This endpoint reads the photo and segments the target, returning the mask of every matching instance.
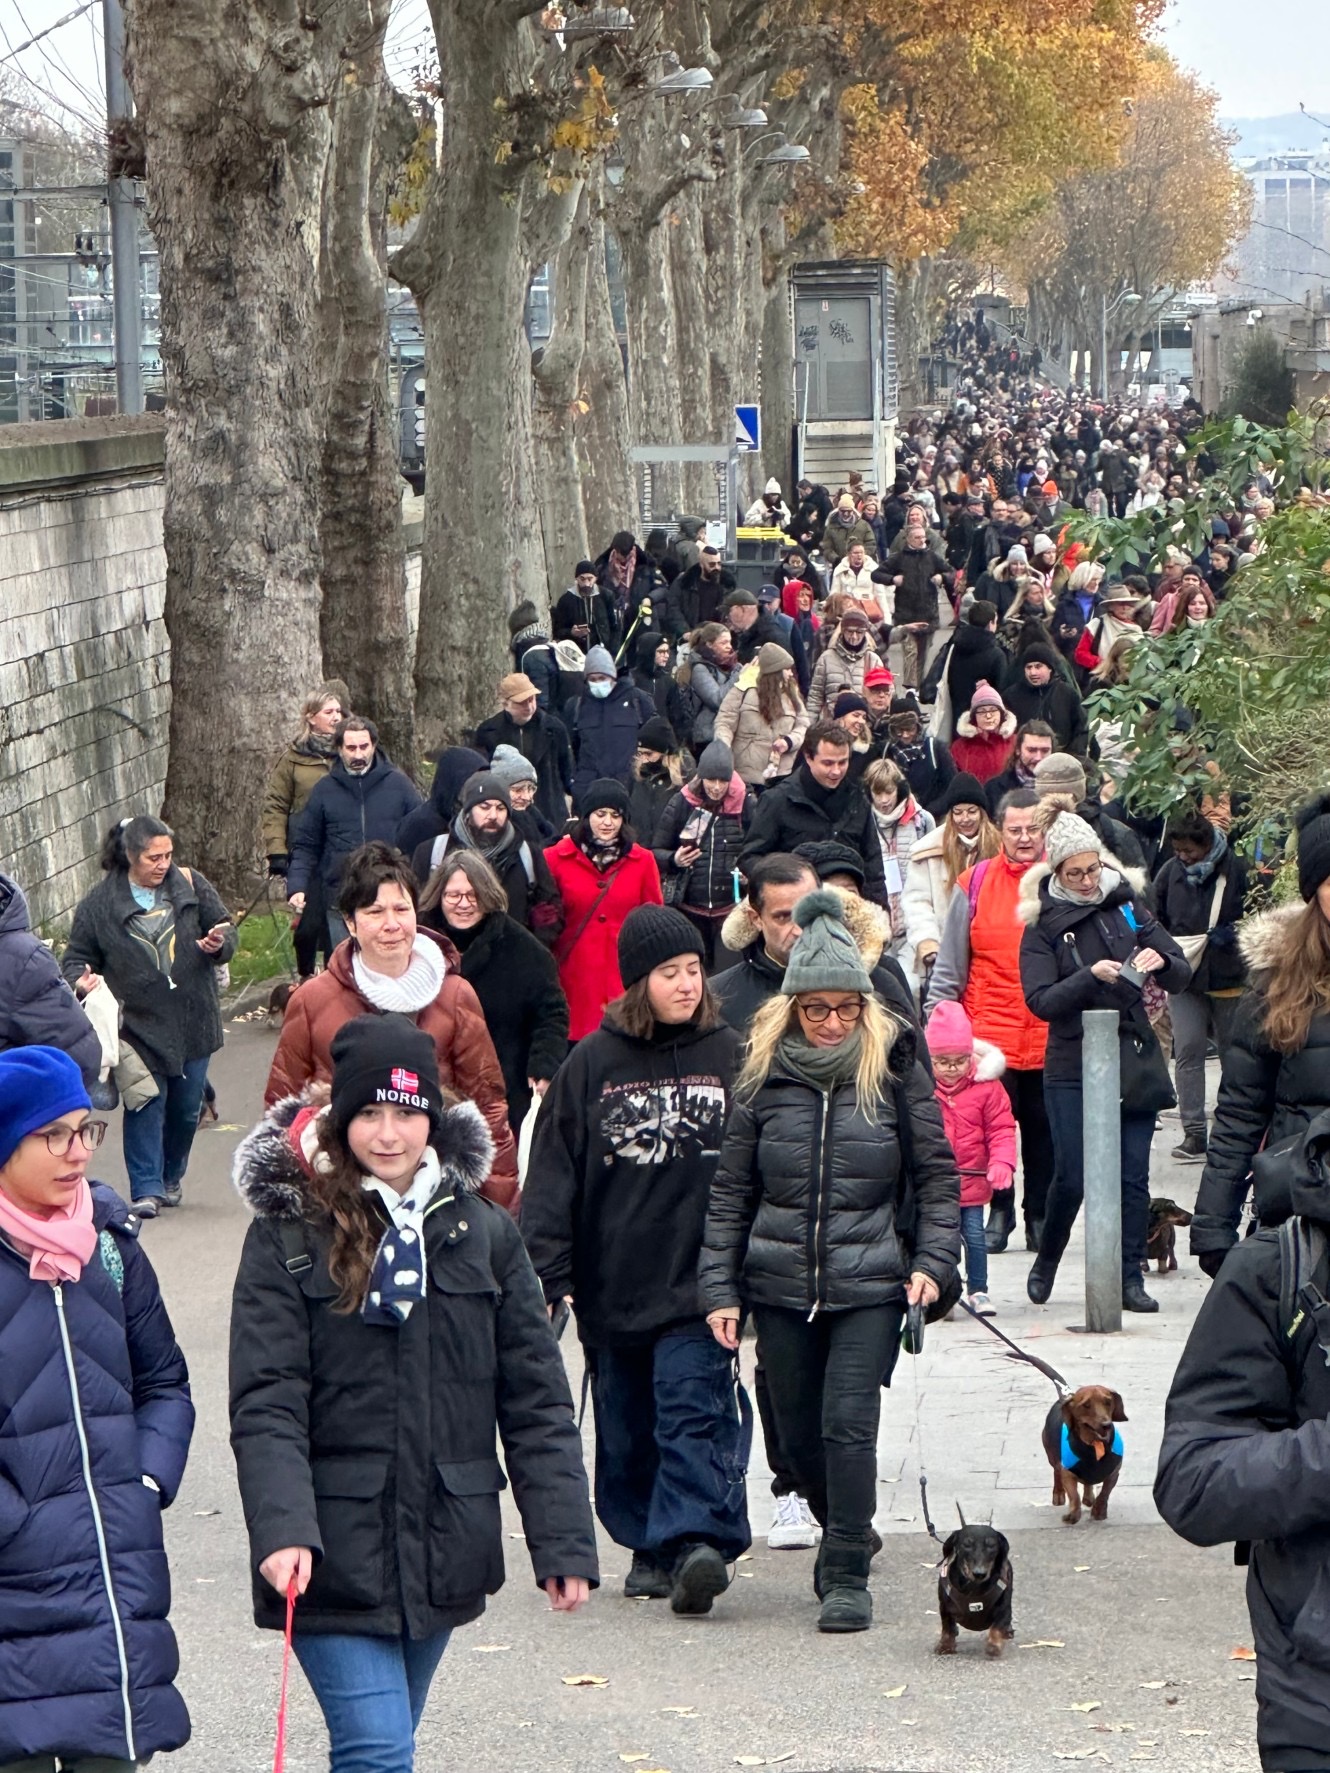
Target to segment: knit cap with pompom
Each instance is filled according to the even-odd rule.
[[[1046,861],[1054,870],[1072,855],[1090,852],[1102,854],[1101,840],[1093,827],[1076,813],[1074,800],[1068,795],[1049,795],[1034,808],[1032,816],[1035,827],[1044,833]]]
[[[845,922],[844,903],[836,892],[823,887],[804,896],[794,907],[794,920],[801,932],[790,957],[781,986],[782,995],[795,995],[819,990],[871,994],[873,988],[857,944]]]

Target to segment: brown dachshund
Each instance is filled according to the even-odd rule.
[[[1062,1518],[1066,1524],[1076,1524],[1082,1515],[1082,1496],[1094,1520],[1106,1520],[1108,1499],[1118,1480],[1122,1463],[1122,1442],[1113,1425],[1127,1420],[1120,1394],[1102,1385],[1087,1385],[1051,1407],[1041,1435],[1044,1449],[1053,1471],[1052,1505],[1071,1504]]]
[[[1142,1270],[1148,1272],[1150,1261],[1156,1261],[1159,1274],[1177,1270],[1178,1265],[1175,1253],[1176,1228],[1189,1226],[1193,1215],[1165,1196],[1150,1199],[1146,1260],[1142,1264]]]

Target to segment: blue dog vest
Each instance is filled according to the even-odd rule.
[[[1086,1455],[1074,1450],[1068,1426],[1064,1422],[1061,1429],[1060,1455],[1061,1465],[1068,1470],[1075,1472],[1083,1462],[1096,1466],[1101,1459],[1114,1455],[1122,1456],[1123,1442],[1119,1431],[1114,1427],[1111,1446],[1105,1449],[1098,1459],[1086,1459]]]

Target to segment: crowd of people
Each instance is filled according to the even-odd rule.
[[[1148,633],[1208,622],[1258,549],[1275,487],[1257,475],[1193,559],[1172,546],[1119,582],[1068,535],[1067,514],[1191,496],[1208,466],[1187,441],[1197,415],[1059,396],[1023,380],[1037,364],[993,363],[971,324],[973,366],[952,407],[909,423],[891,488],[768,483],[753,514],[786,534],[770,584],[746,591],[693,518],[638,540],[625,529],[543,611],[520,605],[492,714],[435,759],[423,794],[338,683],[312,689],[262,799],[263,849],[292,911],[297,966],[257,1125],[238,1153],[235,1180],[253,1216],[233,1294],[231,1418],[261,1626],[281,1629],[294,1605],[296,1651],[329,1725],[334,1773],[412,1766],[412,1736],[452,1628],[476,1616],[504,1578],[498,1495],[511,1476],[535,1573],[556,1609],[576,1609],[598,1581],[591,1498],[557,1336],[575,1318],[596,1426],[594,1513],[631,1558],[624,1594],[707,1613],[752,1540],[745,1477],[755,1422],[737,1360],[745,1321],[756,1329],[755,1403],[773,1483],[769,1546],[810,1549],[822,1632],[870,1626],[878,1418],[909,1307],[993,1315],[989,1266],[1022,1230],[1030,1301],[1049,1301],[1083,1196],[1081,1012],[1120,1013],[1122,1307],[1157,1312],[1144,1281],[1152,1143],[1177,1089],[1180,1161],[1204,1164],[1192,1240],[1204,1266],[1268,1325],[1257,1366],[1229,1318],[1225,1374],[1192,1355],[1179,1373],[1160,1483],[1163,1510],[1193,1537],[1283,1538],[1251,1502],[1280,1363],[1268,1244],[1228,1263],[1258,1148],[1297,1139],[1330,1097],[1330,809],[1309,813],[1297,849],[1303,905],[1254,917],[1229,795],[1220,791],[1166,824],[1131,802],[1123,752],[1094,698]],[[184,1741],[156,1520],[180,1481],[192,1423],[184,1364],[137,1235],[142,1222],[179,1206],[221,1024],[218,983],[237,943],[235,922],[160,819],[135,812],[106,835],[101,882],[81,901],[59,966],[30,930],[19,883],[0,882],[0,1258],[0,1339],[53,1288],[38,1360],[0,1366],[0,1576],[29,1611],[0,1640],[25,1658],[27,1700],[0,1708],[0,1765],[123,1767]],[[85,1178],[118,1096],[131,1201]],[[1295,1549],[1271,1550],[1261,1568],[1294,1601],[1307,1585]],[[1330,1523],[1309,1462],[1291,1506],[1309,1532]],[[1292,1377],[1284,1410],[1303,1437],[1325,1395]],[[72,1699],[62,1637],[101,1645]],[[1224,1063],[1212,1127],[1204,1094],[1210,1042]],[[59,1461],[42,1453],[51,1417],[76,1429]],[[72,1381],[80,1360],[109,1376],[95,1399]],[[1310,1654],[1297,1630],[1279,1627],[1281,1664]],[[77,1584],[33,1573],[77,1557]]]

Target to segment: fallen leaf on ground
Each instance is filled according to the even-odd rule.
[[[1080,1761],[1095,1758],[1102,1758],[1101,1751],[1094,1749],[1083,1749],[1072,1751],[1053,1751],[1053,1759],[1065,1761]]]
[[[1236,1661],[1257,1661],[1255,1649],[1244,1646],[1238,1646],[1231,1651],[1229,1659]]]
[[[1019,1645],[1019,1649],[1040,1648],[1063,1648],[1066,1644],[1061,1640],[1035,1640],[1030,1642]]]
[[[644,1761],[650,1758],[648,1752],[620,1752],[617,1757],[621,1762],[628,1763],[635,1763]]]
[[[1178,1696],[1174,1695],[1170,1695],[1166,1697],[1165,1704],[1171,1706],[1176,1706],[1179,1702]]]
[[[511,1645],[506,1644],[485,1644],[471,1646],[472,1653],[494,1653],[511,1650]]]
[[[662,1712],[689,1717],[694,1717],[698,1715],[694,1706],[688,1705],[673,1705],[662,1708]]]
[[[1169,1681],[1160,1679],[1140,1683],[1141,1690],[1161,1690],[1173,1684]]]
[[[1085,1573],[1090,1571],[1092,1567],[1090,1566],[1073,1566],[1074,1573]]]
[[[609,1677],[593,1674],[579,1674],[562,1677],[562,1684],[577,1687],[603,1687],[609,1685]]]
[[[1083,1702],[1074,1702],[1067,1707],[1068,1711],[1079,1713],[1089,1713],[1101,1709],[1103,1703],[1099,1701],[1085,1701]]]
[[[1135,1725],[1127,1723],[1105,1721],[1093,1724],[1088,1727],[1099,1733],[1106,1733],[1117,1734],[1134,1732]]]
[[[752,1556],[751,1552],[746,1552],[739,1555],[735,1562],[750,1561]]]
[[[509,1533],[508,1537],[513,1540],[524,1540],[526,1536],[523,1532],[514,1531]]]
[[[882,1696],[892,1699],[896,1699],[904,1695],[907,1692],[908,1682],[890,1690],[884,1690]]]
[[[1209,1729],[1195,1728],[1189,1728],[1181,1730],[1180,1735],[1187,1737],[1207,1737],[1210,1733]]]
[[[213,1508],[193,1510],[194,1518],[205,1518],[219,1516],[221,1512],[220,1509]]]
[[[1241,1682],[1254,1682],[1256,1678],[1255,1674],[1251,1673],[1240,1673],[1237,1678]]]

